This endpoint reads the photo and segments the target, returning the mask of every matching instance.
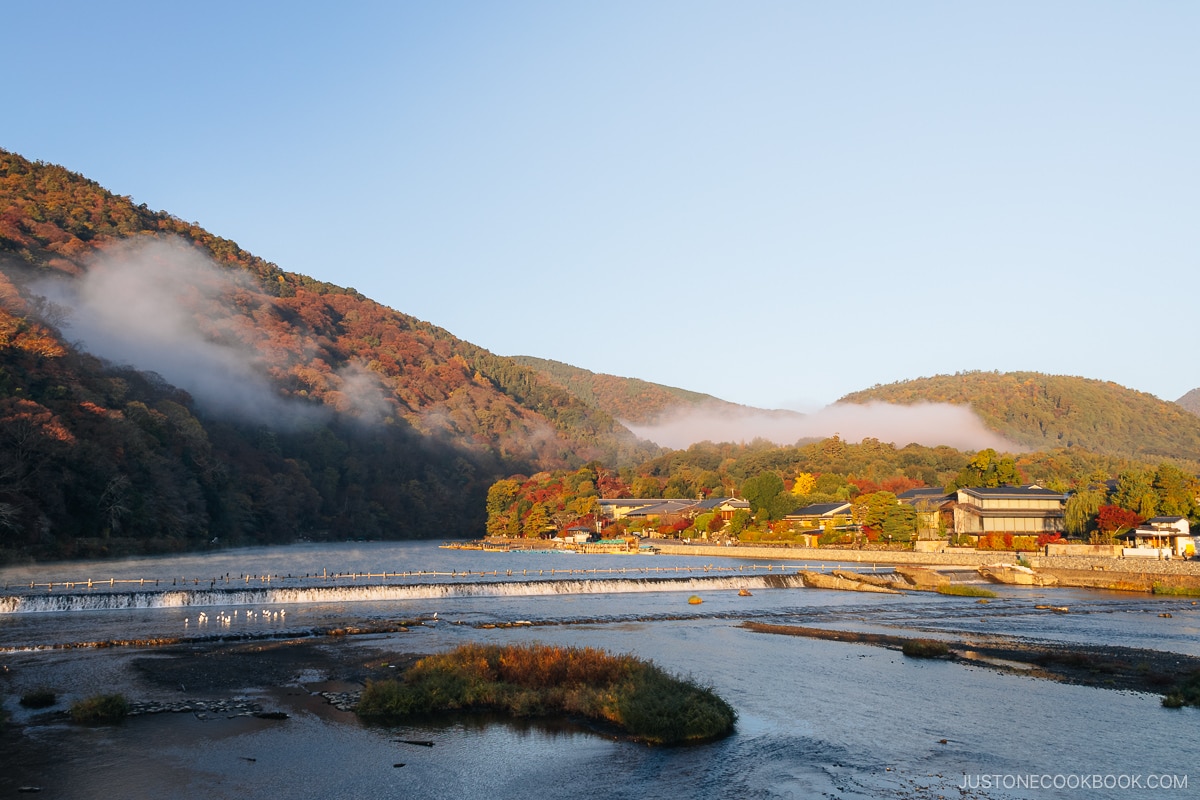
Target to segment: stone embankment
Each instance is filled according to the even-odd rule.
[[[814,588],[877,593],[900,594],[898,590],[857,579],[857,576],[851,576],[844,574],[829,574],[802,570],[801,575],[806,586]]]
[[[974,567],[1006,560],[1015,560],[1015,554],[967,550],[925,553],[903,550],[866,550],[831,548],[809,548],[782,546],[722,546],[669,543],[654,539],[653,544],[662,554],[694,556],[822,562],[826,564],[845,563],[909,564],[913,565],[951,567],[955,566]]]
[[[1141,558],[1107,558],[1097,557],[1044,556],[1028,558],[1029,563],[1040,574],[1055,577],[1059,586],[1145,592],[1181,590],[1200,591],[1200,562],[1181,559],[1162,560]]]
[[[1151,592],[1157,590],[1200,590],[1200,562],[1181,559],[1162,560],[1130,557],[1077,556],[1048,556],[1035,554],[948,548],[941,552],[921,552],[890,550],[865,550],[776,546],[719,546],[656,542],[655,546],[662,554],[708,557],[727,557],[792,562],[815,562],[828,565],[851,563],[941,569],[960,567],[974,568],[1016,562],[1019,558],[1040,574],[1054,579],[1060,587],[1094,588],[1124,591]]]
[[[1037,571],[1021,565],[1002,564],[980,567],[978,571],[980,575],[988,579],[996,582],[1015,585],[1034,586],[1053,586],[1059,583],[1058,578],[1043,571]]]
[[[951,581],[948,576],[928,568],[898,565],[893,572],[880,575],[840,570],[834,570],[829,573],[809,571],[799,571],[806,586],[813,588],[896,594],[912,591],[939,591],[942,587],[950,585]]]
[[[897,565],[894,571],[914,588],[921,590],[932,590],[936,591],[939,587],[947,585],[951,582],[949,577],[935,570],[917,566]]]
[[[1030,556],[1026,559],[1033,568],[1044,569],[1058,569],[1133,572],[1157,575],[1177,575],[1200,576],[1200,562],[1180,558],[1165,560],[1142,558],[1116,558],[1061,556]]]

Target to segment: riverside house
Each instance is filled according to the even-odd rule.
[[[942,488],[915,488],[897,495],[897,502],[914,506],[917,516],[917,540],[940,540],[946,532],[952,530],[954,523],[953,511],[955,495],[946,493]]]
[[[734,497],[713,497],[694,501],[689,499],[634,498],[602,499],[598,500],[601,516],[604,520],[636,519],[641,518],[652,524],[668,524],[681,520],[691,520],[702,514],[709,513],[719,514],[726,522],[740,509],[750,510],[749,501]]]
[[[720,515],[723,520],[729,521],[738,510],[750,511],[750,505],[748,501],[735,497],[710,497],[697,503],[695,507],[696,513],[700,514],[712,512]]]
[[[661,498],[617,498],[613,499],[602,499],[598,501],[601,516],[606,519],[616,521],[624,518],[634,511],[665,502]]]
[[[1123,556],[1144,556],[1162,558],[1174,556],[1190,558],[1196,554],[1196,542],[1190,531],[1190,524],[1187,518],[1180,516],[1159,516],[1147,520],[1131,530],[1115,537],[1124,541],[1126,546],[1122,550]]]
[[[810,505],[803,507],[784,517],[785,522],[793,523],[793,527],[804,528],[820,528],[828,521],[840,517],[843,525],[848,524],[851,513],[851,504],[847,502],[830,502]]]
[[[954,510],[954,530],[958,534],[977,538],[991,534],[1007,534],[1031,536],[1061,532],[1064,528],[1064,513],[1067,495],[1046,489],[1035,484],[991,488],[971,487],[958,490]]]
[[[626,517],[685,513],[692,515],[711,512],[720,513],[723,519],[729,520],[738,509],[750,509],[748,501],[734,497],[711,497],[706,499],[620,498],[600,499],[598,503],[602,517],[615,521]]]

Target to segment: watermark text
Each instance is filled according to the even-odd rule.
[[[976,790],[985,789],[1069,789],[1092,790],[1098,789],[1113,790],[1187,790],[1189,776],[1169,774],[1068,774],[1024,773],[1004,774],[964,774],[959,788]]]

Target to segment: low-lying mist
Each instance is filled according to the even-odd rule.
[[[122,242],[97,254],[80,277],[42,282],[36,289],[68,312],[61,324],[66,337],[100,359],[159,374],[164,380],[189,392],[198,405],[208,412],[247,421],[285,427],[321,419],[324,409],[282,396],[268,378],[265,361],[252,345],[253,311],[268,300],[245,274],[218,267],[198,249],[178,239],[146,238]]]
[[[968,451],[992,448],[1000,451],[1015,452],[1024,449],[987,429],[969,407],[947,404],[898,405],[882,403],[858,404],[833,404],[811,414],[792,414],[754,410],[736,411],[701,408],[683,412],[655,425],[626,425],[638,436],[665,447],[682,449],[701,441],[726,442],[747,442],[760,438],[781,445],[792,445],[801,440],[826,438],[836,434],[848,442],[857,442],[869,437],[892,443],[899,447],[912,443],[930,446],[944,445]]]

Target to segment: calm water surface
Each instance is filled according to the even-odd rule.
[[[1200,720],[1196,709],[1165,710],[1155,695],[1075,687],[951,663],[916,661],[876,647],[752,633],[738,627],[744,619],[934,636],[1003,634],[1041,640],[1133,646],[1200,655],[1200,612],[1188,601],[1109,593],[1004,587],[992,603],[920,593],[892,596],[781,587],[780,566],[741,560],[494,553],[443,550],[426,543],[319,545],[0,571],[9,604],[0,616],[0,655],[29,682],[41,670],[73,668],[73,696],[103,691],[129,648],[44,650],[45,645],[157,636],[246,636],[302,632],[334,624],[426,619],[409,633],[363,637],[350,646],[428,653],[469,641],[541,641],[631,652],[714,686],[741,713],[737,734],[720,742],[692,748],[649,748],[568,729],[459,720],[438,727],[369,729],[341,712],[300,713],[280,726],[228,720],[215,737],[205,722],[143,716],[116,728],[69,729],[73,750],[63,753],[58,775],[73,797],[477,797],[502,798],[793,797],[1191,797],[1200,783],[1194,739]],[[1136,789],[1165,775],[1190,788]],[[533,627],[480,629],[477,624],[531,620]],[[430,739],[432,748],[397,745],[396,738]],[[1083,777],[1102,786],[1053,787]],[[1036,605],[1068,606],[1068,615],[1036,609]],[[154,588],[116,581],[157,579]],[[60,586],[93,579],[91,590]],[[753,597],[738,597],[738,585],[752,586]],[[704,597],[700,607],[686,603],[692,593]],[[51,727],[31,735],[63,736]],[[10,696],[5,709],[22,714]]]

